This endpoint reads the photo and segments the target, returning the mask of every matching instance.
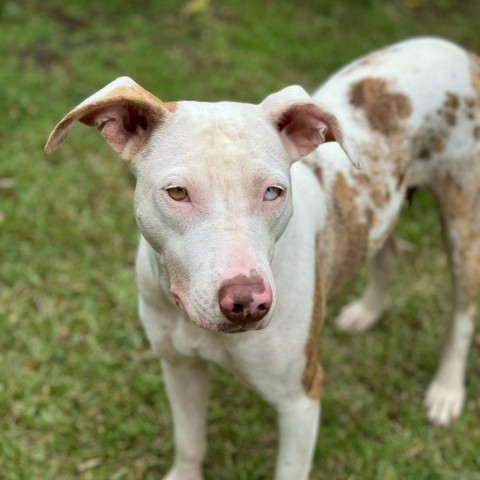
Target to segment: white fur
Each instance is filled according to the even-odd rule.
[[[140,317],[153,349],[161,356],[175,427],[175,461],[165,480],[201,480],[205,449],[205,423],[208,376],[205,362],[214,362],[234,374],[276,408],[279,419],[280,443],[275,480],[307,480],[315,444],[320,408],[318,398],[306,389],[303,379],[307,361],[305,352],[311,326],[316,282],[328,282],[337,272],[326,269],[335,259],[337,244],[327,241],[333,227],[330,218],[335,200],[335,182],[343,175],[348,188],[356,189],[356,174],[349,160],[356,160],[358,150],[364,172],[373,172],[376,182],[392,192],[382,208],[377,206],[370,188],[358,189],[355,204],[361,213],[370,207],[376,216],[368,234],[367,257],[375,256],[372,282],[360,300],[344,309],[338,320],[339,327],[352,331],[363,331],[376,322],[383,312],[383,297],[395,257],[390,236],[408,185],[418,185],[434,175],[431,164],[412,161],[405,170],[408,182],[397,189],[393,163],[387,160],[374,170],[364,149],[375,144],[380,156],[390,158],[393,146],[366,122],[361,109],[352,107],[348,95],[353,83],[369,76],[387,78],[393,89],[408,98],[413,108],[404,125],[410,133],[417,131],[428,115],[452,88],[459,94],[472,95],[466,54],[459,48],[441,40],[421,39],[397,45],[374,58],[374,65],[352,64],[331,78],[313,97],[327,112],[334,113],[344,134],[343,151],[337,143],[321,146],[304,161],[291,164],[305,148],[315,148],[317,139],[325,137],[331,118],[310,121],[321,134],[304,137],[301,144],[296,143],[305,123],[303,117],[292,128],[279,131],[282,116],[292,105],[316,103],[301,87],[291,87],[268,97],[262,104],[178,102],[175,109],[166,110],[162,122],[151,131],[147,141],[131,159],[137,182],[135,197],[135,215],[142,234],[137,259]],[[472,308],[454,314],[453,333],[427,397],[428,416],[433,423],[446,424],[459,415],[464,399],[464,372],[473,315]],[[219,291],[224,281],[240,276],[254,276],[253,272],[272,288],[274,302],[268,314],[258,323],[232,327],[219,308]],[[465,140],[463,131],[456,129],[438,164],[456,161],[459,152],[476,147]],[[138,88],[133,81],[122,77],[82,103],[82,108],[106,95],[113,96],[117,87]],[[174,187],[186,188],[191,202],[179,203],[169,198],[168,189]],[[284,188],[285,195],[275,202],[266,202],[262,197],[269,186]],[[396,145],[406,154],[411,140],[406,133]],[[322,166],[323,178],[316,178],[310,165]],[[53,137],[65,135],[69,124],[54,132]],[[56,146],[59,139],[53,138],[50,145]],[[323,256],[317,259],[319,245]],[[346,238],[353,245],[358,239]]]

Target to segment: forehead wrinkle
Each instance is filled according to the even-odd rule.
[[[170,125],[166,125],[158,131],[155,151],[152,151],[152,161],[159,162],[161,170],[173,168],[186,179],[192,188],[204,192],[213,189],[218,192],[225,190],[231,190],[244,197],[253,195],[267,178],[271,179],[272,184],[288,182],[288,178],[285,174],[286,160],[280,141],[272,127],[260,118],[254,106],[250,105],[228,103],[228,109],[224,110],[224,104],[208,104],[195,103],[178,109],[179,114]],[[223,194],[228,197],[228,192]]]
[[[198,139],[204,146],[205,151],[209,149],[223,151],[232,147],[235,151],[239,149],[247,151],[253,151],[247,134],[248,128],[242,118],[235,118],[230,115],[221,115],[214,110],[202,119],[202,125],[198,133]]]
[[[196,151],[191,151],[184,155],[182,163],[188,163],[191,170],[191,179],[196,183],[204,179],[204,184],[215,188],[236,191],[240,188],[252,194],[257,190],[266,179],[270,179],[272,183],[288,183],[288,176],[278,162],[275,149],[259,153],[254,147],[253,142],[245,135],[240,135],[233,139],[228,125],[220,128],[222,136],[217,135],[215,140],[208,145],[200,143]]]
[[[151,142],[147,157],[156,153],[170,164],[169,160],[176,161],[181,158],[187,160],[190,156],[195,157],[203,155],[205,151],[222,150],[233,144],[246,155],[259,155],[259,146],[263,155],[272,155],[274,163],[282,162],[286,165],[288,161],[279,137],[273,126],[259,115],[258,106],[254,105],[231,102],[208,103],[202,102],[178,102],[176,115],[169,123],[161,126],[154,134],[154,142]],[[176,159],[172,158],[172,151],[176,153]]]

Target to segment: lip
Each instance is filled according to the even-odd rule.
[[[260,330],[266,327],[266,324],[262,322],[256,322],[250,323],[243,325],[235,325],[227,322],[217,323],[205,321],[199,322],[195,321],[194,323],[201,328],[212,332],[227,333],[244,333],[249,331]]]
[[[188,310],[183,303],[178,293],[172,291],[171,293],[172,299],[176,306],[181,310],[186,313],[190,321],[197,326],[203,329],[211,332],[228,333],[241,333],[253,330],[259,330],[265,327],[264,322],[252,322],[240,325],[227,322],[214,322],[196,318],[189,314]]]

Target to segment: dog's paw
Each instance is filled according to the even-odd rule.
[[[465,387],[462,385],[448,385],[434,379],[428,388],[425,399],[425,406],[427,410],[427,417],[430,422],[437,426],[447,426],[453,423],[460,415],[462,411],[465,399]]]
[[[191,470],[187,472],[185,469],[181,469],[173,467],[169,472],[162,480],[204,480],[203,475],[199,471],[192,472]]]
[[[361,333],[365,332],[375,324],[379,319],[382,313],[382,312],[372,310],[366,308],[361,300],[357,300],[343,308],[335,321],[336,324],[339,329],[352,333]]]

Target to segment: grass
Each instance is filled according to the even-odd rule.
[[[127,74],[164,99],[233,100],[257,102],[272,91],[294,82],[313,90],[330,72],[361,53],[412,35],[431,34],[449,37],[470,49],[480,51],[479,3],[436,0],[288,1],[199,1],[199,13],[188,14],[190,5],[171,0],[142,2],[141,9],[124,0],[105,2],[45,0],[0,0],[0,85],[2,112],[0,116],[0,178],[12,179],[15,185],[0,189],[0,480],[99,479],[125,480],[161,478],[172,460],[170,417],[157,360],[150,351],[137,319],[133,264],[138,235],[132,213],[133,181],[127,169],[96,135],[78,126],[59,155],[46,159],[41,150],[51,128],[75,104],[117,76]],[[367,336],[344,336],[327,323],[321,342],[323,360],[327,373],[322,426],[311,479],[354,480],[473,480],[480,479],[480,427],[480,337],[476,335],[469,364],[468,398],[464,415],[452,429],[440,430],[427,426],[421,404],[425,387],[434,371],[444,337],[450,306],[450,285],[431,198],[421,193],[412,208],[406,208],[399,226],[400,234],[418,247],[401,260],[389,297],[392,308],[378,327]],[[271,478],[276,447],[275,418],[270,408],[220,370],[213,369],[206,479],[258,480]],[[359,292],[364,281],[360,275],[330,308],[329,317]]]

